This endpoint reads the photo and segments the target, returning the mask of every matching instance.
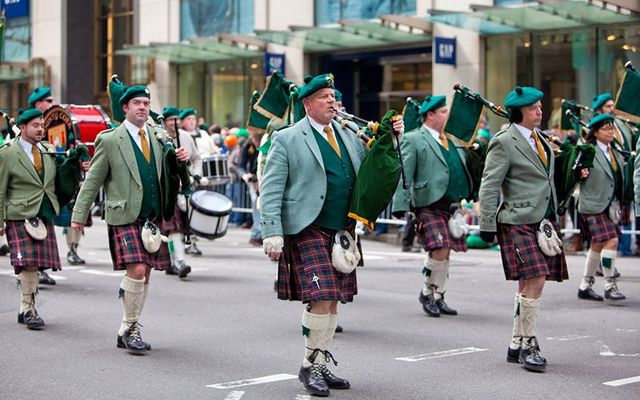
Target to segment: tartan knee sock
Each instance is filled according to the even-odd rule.
[[[34,301],[35,295],[38,291],[39,279],[37,271],[30,271],[22,270],[18,276],[19,283],[21,291],[21,296],[20,313],[23,313],[35,307]]]
[[[303,367],[309,367],[313,364],[324,363],[324,355],[318,352],[326,350],[323,346],[326,331],[330,322],[330,314],[313,314],[305,309],[302,316],[302,334],[306,337],[304,338],[305,350],[305,356],[303,360]]]
[[[122,336],[126,332],[133,323],[138,321],[142,305],[144,294],[144,279],[140,280],[132,279],[125,275],[122,280],[119,292],[122,299],[123,315],[122,323],[117,335]]]
[[[586,258],[585,264],[584,275],[579,288],[581,290],[585,290],[591,287],[591,282],[595,275],[596,270],[600,263],[601,253],[597,252],[596,253],[593,249],[589,249]]]

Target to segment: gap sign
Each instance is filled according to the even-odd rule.
[[[436,64],[443,64],[456,65],[456,38],[450,38],[436,37],[434,46],[436,51],[435,58]]]
[[[284,76],[285,72],[285,55],[281,54],[265,52],[264,57],[264,62],[265,76],[270,76],[274,70],[280,71]]]

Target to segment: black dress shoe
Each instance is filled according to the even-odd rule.
[[[36,313],[38,312],[34,310],[30,310],[23,313],[18,313],[18,323],[25,324],[28,329],[33,330],[38,330],[42,329],[45,325],[45,323],[41,317]]]
[[[183,261],[179,261],[179,278],[186,278],[187,276],[191,271],[191,267],[188,265]]]
[[[343,332],[343,327],[341,325],[337,325],[335,329],[336,334],[337,333],[339,333]]]
[[[616,284],[614,283],[612,287],[604,291],[604,298],[608,300],[612,300],[617,301],[626,299],[626,297],[623,293],[619,291]]]
[[[349,381],[343,378],[338,377],[329,370],[326,365],[320,365],[321,370],[325,381],[327,385],[330,389],[349,389],[350,385]]]
[[[195,255],[199,256],[203,254],[202,253],[196,246],[195,241],[194,243],[186,248],[185,251],[186,254]]]
[[[447,305],[447,304],[444,300],[444,298],[439,298],[441,299],[436,300],[436,305],[437,305],[439,309],[441,314],[448,315],[456,315],[458,314],[457,310],[453,309]]]
[[[435,300],[432,294],[424,296],[421,290],[419,300],[423,304],[423,309],[429,316],[434,317],[440,317],[440,309]]]
[[[39,282],[40,284],[49,285],[56,285],[56,281],[51,277],[50,277],[46,271],[42,270],[43,271],[39,271]]]
[[[117,348],[126,348],[124,341],[124,336],[117,335]],[[148,343],[143,341],[147,350],[151,350],[151,345]]]
[[[148,351],[146,345],[142,340],[138,323],[133,323],[133,325],[127,330],[123,336],[123,340],[125,347],[129,352],[129,353],[138,355],[146,353]]]
[[[67,261],[72,265],[84,265],[86,261],[79,257],[76,251],[77,245],[72,245],[71,249],[70,250],[67,255]]]
[[[306,390],[313,395],[323,397],[329,396],[329,388],[322,372],[321,366],[318,364],[314,364],[309,367],[301,367],[298,378],[303,384]]]
[[[165,270],[165,274],[170,275],[178,275],[179,273],[179,271],[177,267],[173,264],[172,264]]]
[[[519,363],[520,348],[516,349],[512,349],[511,347],[508,348],[507,357],[507,362],[514,363]]]
[[[602,301],[603,301],[603,297],[598,294],[590,287],[584,290],[580,289],[578,291],[578,298],[587,300]]]
[[[0,246],[0,256],[4,256],[8,254],[9,254],[9,249],[8,245],[4,245]]]
[[[546,359],[539,354],[539,349],[536,347],[527,347],[520,350],[519,358],[519,362],[522,363],[524,368],[530,371],[538,372],[542,372],[545,370],[547,362]]]

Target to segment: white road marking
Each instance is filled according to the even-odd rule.
[[[64,266],[64,270],[67,271],[79,270],[86,269],[86,267],[80,266]]]
[[[640,353],[628,353],[630,354],[622,353],[616,353],[612,352],[610,348],[605,344],[601,341],[598,341],[599,345],[601,346],[601,350],[599,354],[602,356],[608,357],[612,356],[623,357],[640,357]]]
[[[638,330],[636,329],[625,329],[617,328],[616,330],[617,332],[634,333],[638,332]]]
[[[79,272],[87,274],[104,276],[115,277],[121,277],[124,275],[120,272],[117,272],[105,271],[89,269],[83,269],[85,270],[80,270]]]
[[[612,381],[604,382],[603,384],[605,385],[614,387],[621,386],[629,384],[636,383],[640,382],[640,376],[634,376],[636,377],[631,377]]]
[[[272,375],[255,378],[221,383],[209,385],[205,385],[207,387],[219,389],[227,389],[240,387],[260,384],[267,383],[276,382],[285,380],[296,379],[297,377],[296,375],[286,374],[275,374],[277,375]]]
[[[583,339],[593,337],[589,335],[579,335],[571,334],[569,335],[562,336],[556,337],[547,337],[547,340],[554,341],[552,340],[563,341],[569,341]]]
[[[395,360],[401,361],[414,362],[426,360],[453,356],[471,353],[488,351],[488,349],[484,349],[473,347],[467,347],[465,348],[455,349],[422,354],[395,358]]]
[[[245,392],[243,391],[232,391],[222,400],[240,400],[243,396]]]
[[[311,396],[310,395],[306,395],[298,394],[295,398],[295,400],[311,400]]]
[[[67,277],[51,273],[49,273],[50,277],[51,277],[56,280],[64,280],[68,279]]]

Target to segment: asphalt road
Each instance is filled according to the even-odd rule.
[[[152,274],[151,289],[142,318],[143,338],[154,346],[146,356],[132,356],[114,346],[122,310],[117,295],[122,273],[112,272],[105,227],[100,221],[87,231],[79,252],[89,263],[83,267],[70,267],[63,261],[63,271],[52,274],[58,281],[57,286],[43,287],[37,300],[38,310],[48,325],[44,331],[30,331],[15,322],[20,297],[8,257],[0,257],[0,399],[309,399],[296,377],[303,357],[303,341],[300,332],[301,305],[277,300],[272,288],[277,266],[267,260],[260,249],[248,245],[249,231],[234,228],[220,240],[198,242],[205,255],[188,259],[194,270],[186,281],[157,272]],[[332,352],[340,364],[331,370],[349,379],[353,389],[331,392],[332,399],[576,399],[640,399],[640,263],[637,258],[617,259],[623,277],[618,284],[628,299],[618,304],[580,301],[576,296],[585,256],[568,256],[571,280],[546,285],[538,329],[543,354],[549,361],[547,372],[536,375],[504,360],[510,336],[515,283],[505,282],[498,252],[473,250],[453,257],[446,301],[461,314],[455,317],[430,318],[424,314],[417,299],[422,283],[421,269],[424,253],[401,253],[398,248],[384,243],[364,241],[366,266],[358,271],[359,293],[354,303],[339,307],[340,321],[346,331],[336,335]],[[62,256],[66,253],[63,237],[58,237]],[[602,294],[603,283],[600,277],[595,288]]]

